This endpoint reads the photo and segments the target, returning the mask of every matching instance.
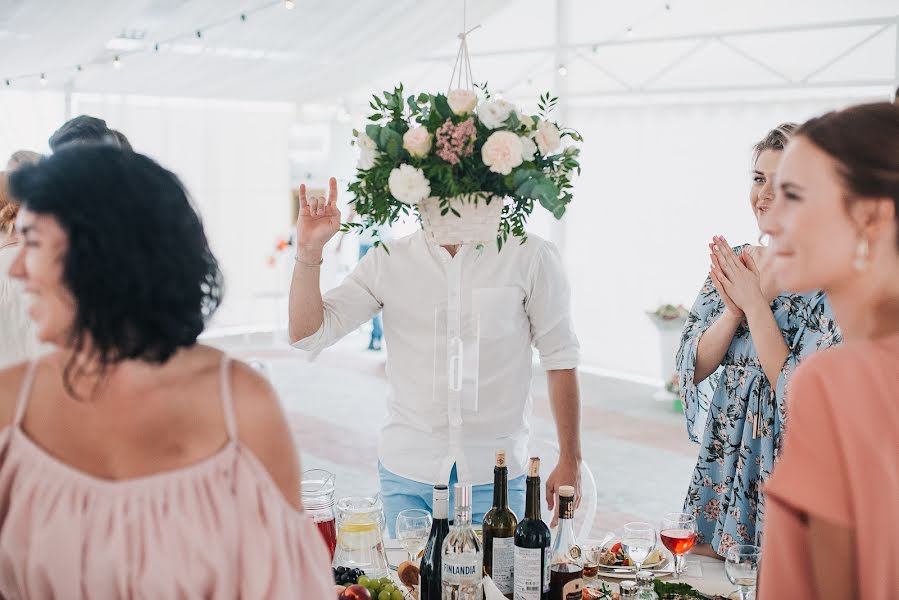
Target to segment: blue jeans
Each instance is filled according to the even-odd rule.
[[[372,343],[376,341],[381,342],[383,335],[382,318],[380,312],[372,319],[372,326],[371,341]],[[362,243],[360,243],[359,252],[359,259],[361,260],[365,255],[374,245],[366,243]]]
[[[389,536],[395,538],[396,519],[400,512],[407,509],[422,509],[432,512],[433,486],[403,478],[388,471],[379,462],[379,470],[381,489]],[[472,521],[477,527],[482,523],[485,513],[491,509],[493,501],[493,484],[473,486],[472,495]],[[508,495],[510,508],[519,519],[523,517],[525,504],[526,476],[521,477],[508,481]],[[454,501],[454,484],[458,482],[457,473],[454,465],[448,483],[450,492],[449,505],[449,518],[453,521]]]

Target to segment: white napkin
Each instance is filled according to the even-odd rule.
[[[485,596],[485,600],[506,600],[505,597],[489,576],[483,576],[483,585]]]

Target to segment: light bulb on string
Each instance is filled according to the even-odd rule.
[[[287,10],[291,10],[295,7],[295,3],[294,0],[285,0],[284,2],[284,6]]]
[[[247,20],[247,15],[243,13],[241,15],[240,13],[240,18],[241,22],[246,22]]]
[[[665,10],[669,13],[672,9],[673,8],[671,3],[666,3],[665,6]]]
[[[83,70],[83,69],[82,65],[78,64],[80,65],[76,65],[76,71],[78,72],[82,72]]]
[[[160,47],[159,43],[155,43],[154,46],[154,51],[159,53]]]
[[[633,38],[634,36],[634,32],[633,27],[628,27],[626,31],[626,36],[629,38]]]
[[[567,67],[563,64],[558,67],[558,74],[563,78],[567,76],[568,72],[568,71]]]
[[[114,57],[113,63],[113,67],[117,69],[121,69],[123,65],[123,63],[118,55]]]
[[[7,87],[11,86],[11,81],[9,79],[5,79],[5,84]]]
[[[40,78],[40,84],[44,86],[46,86],[48,82],[48,81],[44,73],[41,73]]]
[[[197,30],[195,33],[196,37],[199,39],[203,38],[202,37],[202,32],[201,30]]]

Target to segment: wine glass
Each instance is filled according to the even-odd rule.
[[[636,565],[636,572],[641,571],[644,562],[651,552],[655,549],[657,542],[657,536],[656,531],[653,526],[648,523],[642,522],[633,522],[624,525],[624,533],[622,537],[622,548],[628,556]]]
[[[686,513],[669,513],[663,518],[660,531],[660,537],[663,544],[674,556],[675,566],[675,579],[679,579],[684,569],[685,555],[693,548],[697,541],[696,520],[694,516]]]
[[[726,557],[725,570],[728,578],[732,584],[736,585],[740,596],[740,600],[748,600],[748,593],[756,587],[758,570],[761,557],[761,550],[758,546],[750,545],[735,545],[728,549]]]
[[[432,517],[429,512],[419,509],[408,509],[400,512],[397,517],[396,530],[397,537],[409,556],[409,561],[415,563],[418,552],[422,549],[427,541],[432,524]]]

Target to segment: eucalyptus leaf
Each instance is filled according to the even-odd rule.
[[[454,113],[452,111],[448,103],[447,97],[443,94],[439,94],[433,97],[432,105],[434,109],[443,120],[451,119]]]

